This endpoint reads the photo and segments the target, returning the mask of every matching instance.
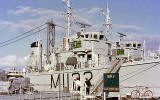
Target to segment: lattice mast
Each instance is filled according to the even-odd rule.
[[[46,63],[49,64],[51,63],[50,57],[53,52],[54,54],[55,40],[55,24],[51,21],[52,22],[47,22],[47,44],[46,57],[47,58]]]
[[[110,35],[110,31],[112,28],[111,20],[110,16],[110,12],[109,7],[107,2],[107,9],[106,14],[102,9],[102,13],[105,17],[105,22],[104,26],[106,27],[106,34],[109,35]]]

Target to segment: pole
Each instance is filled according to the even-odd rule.
[[[31,83],[29,86],[29,100],[31,100],[30,93],[31,95]]]
[[[104,100],[106,100],[106,93],[104,91]]]
[[[40,34],[39,33],[38,46],[38,72],[41,72],[42,70],[42,42],[40,38]]]
[[[119,92],[119,100],[121,100],[121,92]]]
[[[61,100],[63,100],[63,90],[61,93]],[[64,69],[63,70],[62,68],[61,64],[60,63],[61,70],[62,73],[62,69],[63,71],[63,72],[62,76],[64,73]],[[60,61],[61,63],[61,54],[60,56]],[[64,87],[62,87],[63,89],[64,91]]]
[[[53,23],[52,28],[52,53],[54,53],[55,41],[55,25]]]
[[[40,91],[40,100],[42,100],[42,95]]]
[[[48,22],[47,25],[47,50],[46,51],[47,61],[46,61],[48,65],[49,61],[49,53],[50,47],[49,49],[50,46],[49,45],[50,41],[49,43],[50,39],[50,22]]]
[[[61,77],[60,73],[61,69],[61,55],[59,56],[60,58],[60,65],[59,78],[59,100],[63,100],[62,99],[61,94]],[[61,99],[60,98],[61,96]]]
[[[20,86],[20,93],[19,100],[21,100],[21,83]]]

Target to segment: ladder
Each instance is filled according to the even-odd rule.
[[[117,59],[112,62],[111,62],[110,66],[112,67],[108,67],[110,68],[105,72],[108,73],[114,73],[119,72],[119,70],[122,64],[124,63],[125,59],[126,58],[120,58],[118,59]],[[98,79],[98,82],[92,90],[91,93],[91,95],[94,95],[99,96],[102,92],[104,79],[103,81],[103,75],[99,81]]]

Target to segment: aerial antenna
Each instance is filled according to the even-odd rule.
[[[81,26],[81,31],[84,32],[86,31],[86,26],[91,27],[92,25],[87,24],[79,22],[76,22],[76,24],[80,24]]]
[[[106,27],[106,34],[109,35],[110,35],[110,31],[112,28],[111,20],[110,16],[110,12],[108,4],[108,1],[107,4],[107,10],[105,14],[104,10],[101,10],[102,13],[105,17],[105,22],[104,26]]]
[[[124,37],[126,37],[126,35],[122,33],[118,32],[117,33],[121,36],[119,36],[120,38],[120,42],[123,41]]]

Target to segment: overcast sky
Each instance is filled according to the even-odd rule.
[[[106,5],[107,1],[109,2],[109,6],[111,14],[110,16],[112,20],[113,27],[112,36],[116,36],[116,32],[121,32],[127,34],[127,39],[133,40],[137,40],[142,42],[146,39],[147,49],[155,50],[158,49],[160,42],[160,33],[159,29],[160,23],[160,5],[159,7],[160,2],[159,0],[72,0],[73,22],[79,21],[93,25],[89,30],[98,31],[104,30],[103,23],[104,25],[104,16],[100,12],[101,8],[102,9],[106,10]],[[48,19],[52,19],[57,25],[65,26],[65,18],[62,13],[65,12],[66,4],[61,0],[0,0],[0,43],[15,36],[21,34],[26,31],[30,30],[30,29],[45,23]],[[0,66],[24,66],[24,62],[30,51],[29,44],[36,40],[38,35],[35,35],[15,43],[8,46],[2,47],[0,49]],[[60,38],[64,36],[65,30],[60,28],[56,28],[56,41],[60,44]],[[73,23],[74,27],[72,33],[73,35],[77,30],[77,26]],[[46,38],[45,37],[45,30],[41,32],[42,39]]]

